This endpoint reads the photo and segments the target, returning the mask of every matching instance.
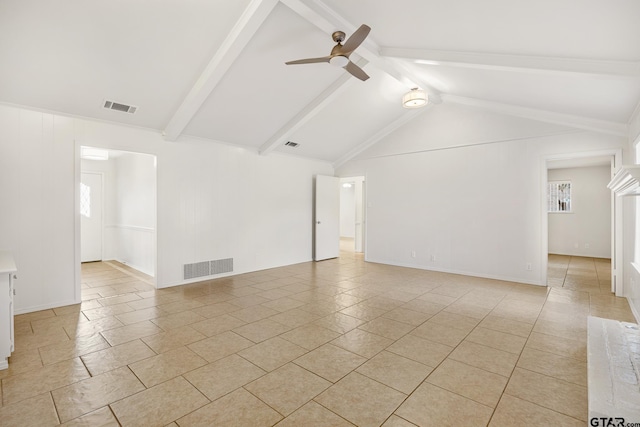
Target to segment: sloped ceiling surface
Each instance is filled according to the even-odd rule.
[[[3,0],[0,4],[0,101],[156,129],[163,129],[206,65],[242,13],[249,0],[236,0],[232,2],[176,1],[147,2],[120,0],[104,2],[90,2],[79,0],[64,0],[57,2],[34,0]],[[141,107],[134,116],[102,109],[104,98]]]
[[[331,48],[331,39],[316,27],[284,5],[277,4],[271,13],[207,99],[186,128],[185,133],[258,148],[265,140],[264,136],[274,134],[292,117],[314,99],[342,73],[341,69],[323,64],[303,68],[286,66],[285,61],[310,56],[325,56]]]
[[[150,128],[164,132],[167,139],[174,142],[186,135],[234,144],[266,154],[276,151],[342,164],[419,115],[434,115],[448,104],[500,113],[555,126],[623,135],[640,99],[640,3],[635,0],[575,0],[516,2],[508,0],[462,1],[408,0],[393,2],[378,0],[187,0],[86,2],[78,0],[2,0],[0,7],[0,102]],[[333,46],[331,32],[342,29],[348,36],[363,22],[372,28],[370,35],[351,57],[372,77],[364,83],[328,63],[287,66],[284,61],[327,55]],[[428,90],[431,105],[420,113],[400,107],[401,95],[414,86]],[[134,115],[102,109],[105,98],[140,107]],[[300,144],[296,149],[283,146],[289,140]]]

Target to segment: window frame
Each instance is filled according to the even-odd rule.
[[[570,214],[574,213],[573,187],[571,180],[554,180],[552,181],[548,181],[547,188],[547,213],[552,214]],[[552,188],[552,184],[556,186],[556,192],[560,191],[559,187],[564,184],[568,184],[568,205],[569,205],[567,210],[551,210],[552,205],[560,201],[558,193],[553,200],[551,192]]]

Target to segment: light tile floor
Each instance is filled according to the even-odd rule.
[[[626,300],[610,295],[610,266],[607,260],[550,256],[550,284],[548,288],[362,262],[362,255],[344,252],[339,259],[290,266],[155,291],[147,277],[120,264],[108,262],[83,265],[83,304],[16,316],[16,347],[8,370],[0,371],[0,426],[96,425],[153,426],[442,426],[585,425],[587,416],[586,316],[590,314],[626,321],[634,321]]]

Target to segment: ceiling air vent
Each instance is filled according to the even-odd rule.
[[[103,106],[106,109],[114,110],[131,114],[133,114],[137,111],[138,107],[124,104],[108,100],[105,100]]]
[[[295,142],[291,141],[288,141],[283,145],[288,146],[294,148],[299,146],[299,144]]]

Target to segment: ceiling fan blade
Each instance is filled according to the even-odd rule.
[[[330,58],[330,56],[325,56],[327,57],[311,58],[303,59],[299,60],[289,61],[285,63],[287,65],[304,64],[329,62]]]
[[[363,24],[345,41],[341,48],[342,54],[348,57],[364,40],[368,35],[371,29],[369,26]]]
[[[344,68],[351,74],[355,77],[363,81],[365,81],[370,78],[369,77],[361,68],[354,63],[350,61],[349,62]]]

